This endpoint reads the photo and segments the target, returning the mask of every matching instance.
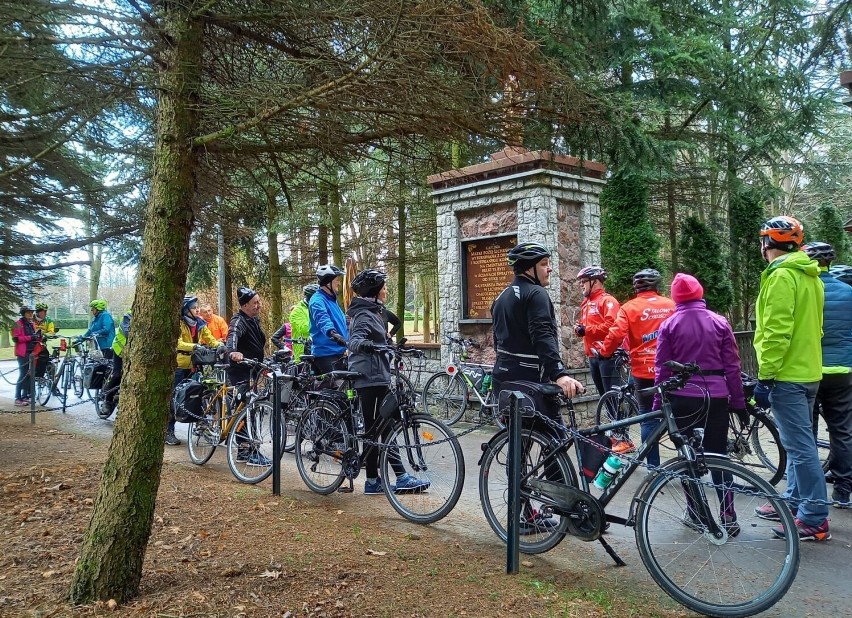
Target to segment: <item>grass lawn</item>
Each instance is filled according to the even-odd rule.
[[[59,335],[69,340],[74,337],[81,335],[85,332],[85,329],[63,329],[60,327]],[[15,359],[14,350],[14,345],[11,347],[0,347],[0,360],[11,360]],[[57,339],[48,341],[48,348],[52,349],[55,346],[59,346],[59,339]]]

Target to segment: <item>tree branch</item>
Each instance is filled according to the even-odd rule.
[[[14,247],[4,244],[0,249],[0,257],[19,257],[37,255],[45,253],[59,253],[68,251],[122,235],[136,232],[140,229],[139,225],[111,229],[94,236],[78,239],[70,239],[54,243],[32,244],[28,248]]]
[[[43,271],[54,270],[81,265],[91,265],[91,260],[79,260],[81,261],[66,262],[51,264],[36,265],[20,264],[9,264],[0,262],[0,270],[11,271]]]

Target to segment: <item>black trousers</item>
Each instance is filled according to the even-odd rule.
[[[380,386],[363,387],[357,389],[365,424],[365,434],[369,440],[378,441],[384,441],[390,433],[392,426],[388,425],[379,437],[375,435],[375,429],[380,419],[379,409],[382,401],[388,392],[388,386],[382,385]],[[378,462],[380,450],[376,447],[371,448],[366,447],[367,452],[364,463],[367,478],[378,478]],[[397,478],[406,472],[401,462],[398,449],[392,447],[388,456],[392,468]]]
[[[830,463],[830,468],[835,477],[835,485],[838,489],[848,492],[852,491],[852,373],[844,374],[824,374],[817,393],[816,402],[822,404],[822,415],[825,420],[828,430],[831,456]],[[814,429],[816,432],[817,418],[814,414]]]

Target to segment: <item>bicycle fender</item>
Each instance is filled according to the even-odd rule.
[[[492,446],[497,440],[502,438],[502,436],[508,433],[508,429],[504,429],[494,434],[487,443],[485,442],[481,443],[481,451],[482,453],[477,463],[477,466],[481,466],[486,453],[492,449]]]

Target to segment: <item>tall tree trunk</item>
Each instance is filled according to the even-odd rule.
[[[267,236],[269,267],[271,306],[272,311],[271,320],[276,329],[283,323],[283,317],[281,287],[281,268],[278,249],[278,235],[275,230],[277,225],[277,212],[275,190],[268,186],[266,191],[267,199]]]
[[[298,234],[299,244],[298,263],[300,266],[300,283],[304,283],[306,279],[312,278],[316,266],[313,262],[312,252],[310,249],[310,242],[308,229],[305,227],[300,227]]]
[[[422,289],[423,315],[423,339],[424,343],[429,343],[431,340],[431,325],[430,321],[431,317],[431,287],[429,284],[431,277],[423,276],[421,278]]]
[[[404,183],[401,179],[400,182],[397,211],[398,236],[397,251],[398,255],[397,288],[397,297],[396,312],[402,322],[402,326],[396,336],[398,341],[405,336],[405,299],[406,301],[405,275],[407,252],[405,240],[407,236],[406,230],[407,224],[407,216]]]
[[[335,178],[331,184],[329,192],[329,206],[330,224],[332,239],[332,250],[333,260],[336,265],[342,268],[345,261],[342,252],[342,226],[340,208],[340,190],[338,182]]]
[[[92,516],[83,538],[81,553],[73,574],[69,596],[72,604],[85,604],[97,600],[127,601],[138,593],[145,552],[151,530],[163,458],[166,423],[176,361],[174,345],[179,333],[178,314],[185,289],[197,170],[192,141],[198,122],[197,111],[202,55],[202,27],[188,3],[166,0],[159,4],[163,28],[171,40],[160,48],[161,67],[158,82],[157,136],[154,155],[151,193],[146,213],[141,259],[133,308],[133,325],[128,344],[129,359],[123,380],[120,407]]]
[[[415,333],[419,332],[419,322],[418,299],[418,295],[420,291],[420,283],[421,277],[417,276],[415,278],[413,304],[413,321],[412,332]]]
[[[329,189],[325,183],[321,183],[320,188],[318,201],[320,221],[318,228],[318,264],[329,264],[328,243],[329,231],[327,223],[328,219]]]
[[[235,313],[234,300],[233,274],[232,255],[230,249],[229,236],[226,230],[225,235],[225,256],[223,273],[223,277],[225,289],[225,298],[226,302],[225,313],[223,316],[227,321]]]

